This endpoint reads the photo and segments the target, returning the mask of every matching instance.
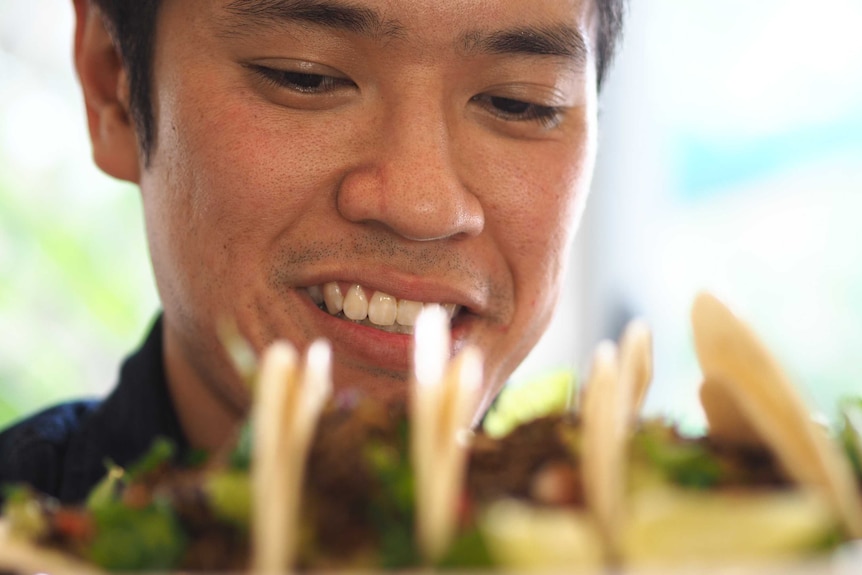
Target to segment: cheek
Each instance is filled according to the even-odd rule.
[[[509,263],[517,287],[535,286],[539,293],[546,293],[559,279],[563,271],[571,243],[587,198],[591,179],[594,153],[591,139],[584,137],[575,145],[562,146],[551,143],[538,147],[529,154],[520,156],[521,161],[504,164],[496,190],[505,190],[490,202],[490,209],[494,211],[494,232]]]
[[[158,152],[159,170],[163,177],[159,192],[165,200],[164,214],[176,222],[176,239],[186,241],[186,250],[195,250],[194,257],[202,259],[243,260],[243,266],[261,262],[261,252],[310,213],[337,181],[336,157],[325,152],[337,147],[334,141],[337,133],[320,123],[311,125],[299,121],[278,110],[261,106],[252,95],[223,88],[217,92],[228,97],[199,98],[194,96],[173,102],[162,119]],[[212,250],[213,244],[224,249]]]
[[[308,190],[319,177],[320,165],[305,160],[313,150],[296,145],[296,139],[283,137],[290,128],[284,125],[280,131],[277,125],[263,121],[251,110],[239,105],[227,108],[226,114],[203,118],[186,131],[186,137],[179,142],[179,157],[186,159],[184,169],[190,172],[184,180],[189,183],[188,193],[190,202],[198,208],[195,220],[202,225],[210,225],[216,234],[234,233],[245,234],[254,230],[263,231],[289,224],[291,219],[301,213],[303,205],[309,198]]]
[[[204,98],[175,86],[162,92],[177,95],[168,101],[160,100],[159,130],[151,166],[144,174],[141,183],[153,266],[162,299],[177,314],[202,316],[217,310],[251,306],[249,301],[269,297],[268,274],[280,246],[311,227],[319,206],[332,186],[333,167],[323,150],[334,145],[331,133],[261,111],[251,96],[239,93],[231,98]],[[231,93],[223,87],[217,93]]]
[[[568,145],[550,142],[528,148],[529,152],[499,154],[486,164],[497,168],[486,174],[483,199],[487,225],[497,252],[504,262],[511,283],[512,313],[502,337],[492,343],[488,366],[491,381],[504,382],[539,339],[550,321],[559,293],[571,243],[589,190],[594,160],[594,146],[592,138],[585,136]]]

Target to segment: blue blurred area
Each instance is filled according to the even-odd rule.
[[[697,200],[716,194],[725,193],[751,181],[770,177],[806,163],[817,162],[832,157],[853,153],[862,160],[862,106],[856,116],[838,118],[828,123],[810,126],[788,125],[783,131],[744,138],[735,138],[731,136],[714,136],[692,133],[681,133],[673,137],[674,147],[672,170],[678,175],[675,190],[681,200]]]
[[[812,406],[833,417],[838,397],[862,393],[862,363],[857,358],[862,342],[862,248],[857,225],[862,210],[862,19],[862,3],[857,0],[775,0],[711,2],[707,0],[660,0],[631,3],[625,46],[606,92],[600,167],[587,220],[590,234],[589,300],[584,305],[603,310],[593,314],[592,341],[617,334],[623,318],[640,314],[653,326],[655,337],[655,381],[646,407],[696,426],[703,424],[697,393],[702,376],[694,354],[688,315],[694,293],[705,288],[723,297],[760,335]]]

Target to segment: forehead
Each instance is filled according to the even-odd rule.
[[[495,46],[520,41],[526,44],[536,44],[531,50],[544,50],[548,53],[565,52],[576,57],[585,56],[590,49],[594,17],[594,0],[164,0],[167,15],[194,14],[199,22],[204,19],[220,33],[231,35],[250,35],[287,26],[323,27],[373,38],[386,42],[435,44],[444,43],[467,50],[479,47],[493,50]],[[495,31],[511,31],[508,37],[494,36]]]

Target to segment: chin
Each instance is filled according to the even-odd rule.
[[[409,375],[404,372],[375,367],[351,368],[345,368],[339,369],[337,364],[334,368],[334,385],[336,394],[345,397],[354,395],[367,397],[387,404],[404,405],[408,402],[408,393],[410,382]]]

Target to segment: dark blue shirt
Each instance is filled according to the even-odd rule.
[[[105,475],[107,459],[123,467],[137,459],[147,451],[156,437],[162,436],[174,442],[180,454],[188,451],[187,441],[182,431],[168,390],[162,355],[162,323],[159,317],[141,348],[124,362],[116,389],[104,400],[75,401],[52,407],[15,424],[0,434],[0,484],[24,482],[66,503],[83,502],[91,488]]]

